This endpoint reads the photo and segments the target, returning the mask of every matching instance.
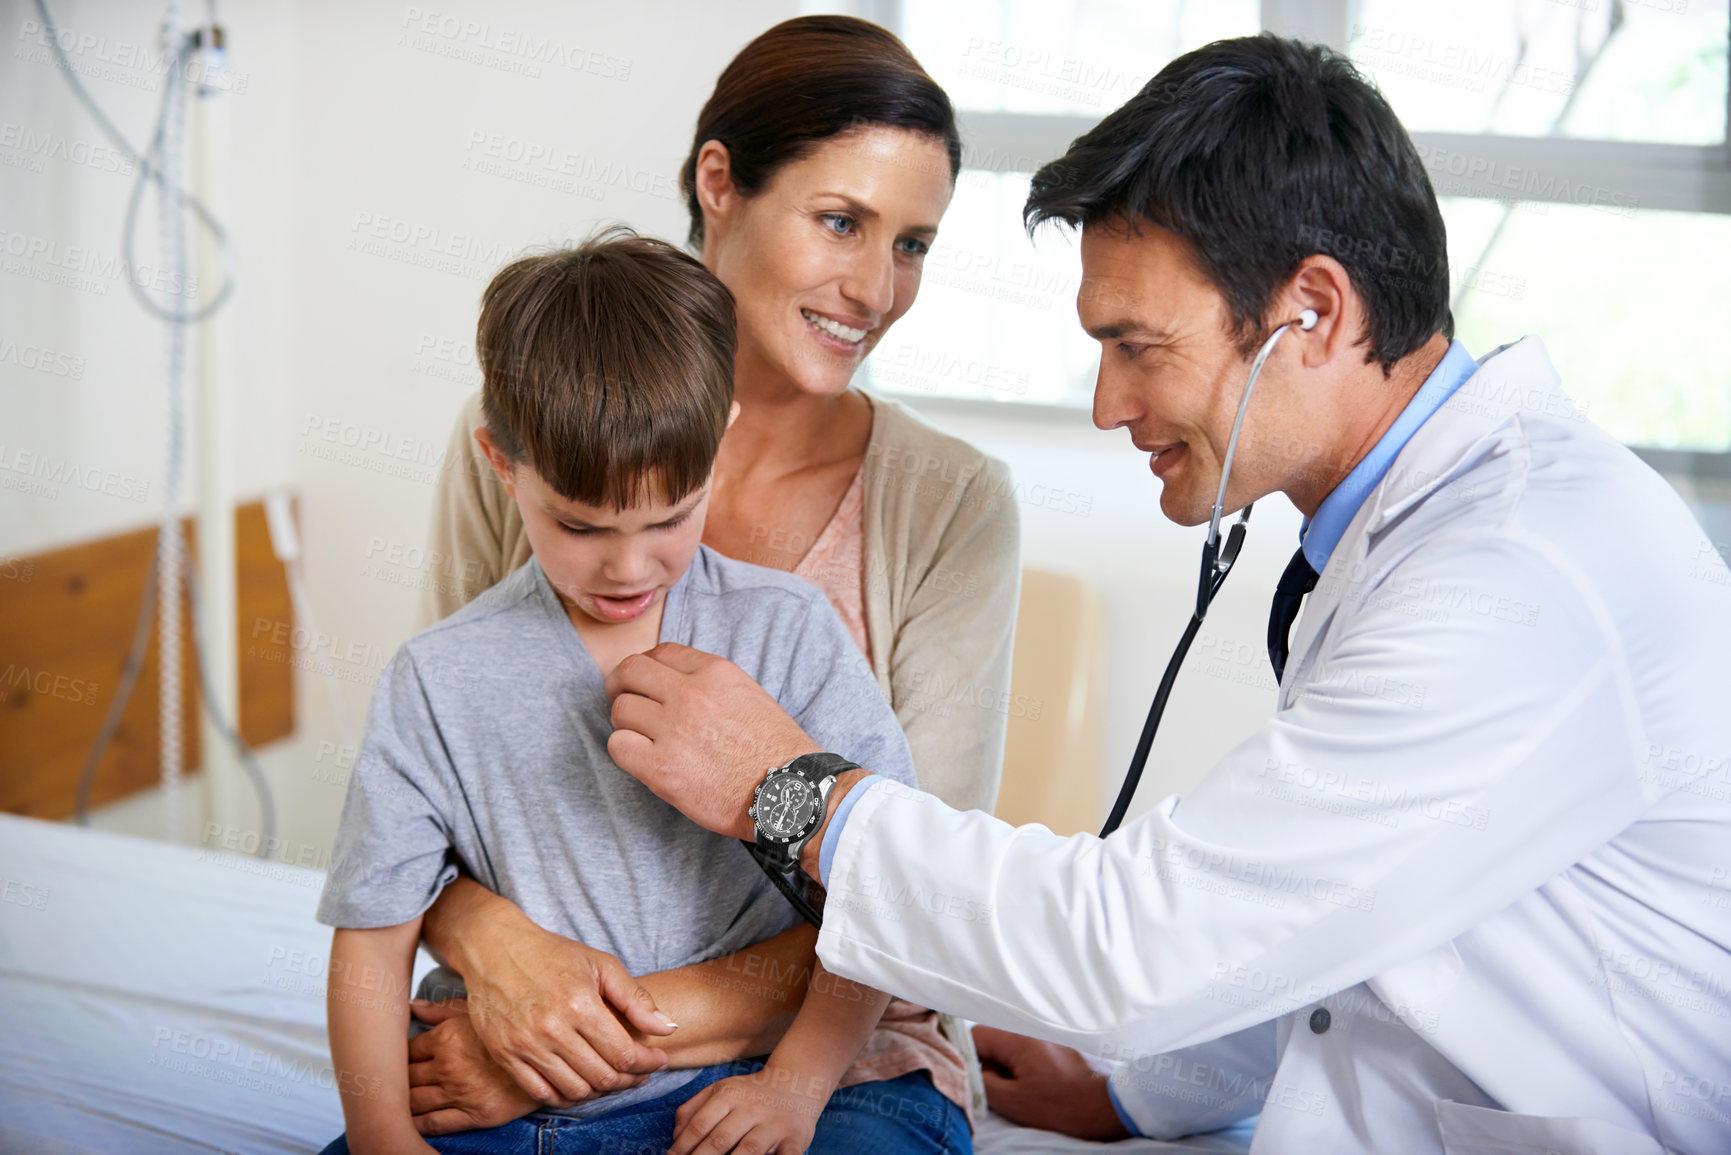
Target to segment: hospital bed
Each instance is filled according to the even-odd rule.
[[[247,1153],[316,1152],[341,1130],[340,1107],[325,1036],[323,995],[329,931],[313,921],[323,874],[318,870],[27,818],[0,815],[0,1152],[45,1155],[227,1151]],[[1244,1150],[1244,1137],[1227,1135],[1184,1147],[1139,1140],[1100,1146],[1018,1128],[994,1116],[981,1127],[976,1150],[992,1155],[1112,1149],[1130,1155],[1167,1151]],[[423,953],[417,963],[416,979],[433,964]]]

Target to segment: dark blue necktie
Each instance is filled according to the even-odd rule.
[[[1289,637],[1291,626],[1298,616],[1304,596],[1316,586],[1318,575],[1300,548],[1293,556],[1278,583],[1271,610],[1268,631],[1268,652],[1277,680],[1282,679],[1289,652]]]

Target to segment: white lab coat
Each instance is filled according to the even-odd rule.
[[[835,847],[819,955],[830,970],[940,1010],[1120,1059],[1111,1086],[1142,1132],[1158,1138],[1194,1133],[1260,1114],[1252,1152],[1538,1152],[1711,1155],[1731,1149],[1731,574],[1685,506],[1661,478],[1574,410],[1536,337],[1499,350],[1416,434],[1349,526],[1302,611],[1274,717],[1186,795],[1169,797],[1107,841],[1009,825],[887,782],[861,796]]]

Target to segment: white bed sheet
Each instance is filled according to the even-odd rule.
[[[328,930],[313,921],[322,871],[0,814],[0,1152],[60,1153],[315,1152],[341,1131],[341,1114],[323,1026]],[[1109,1149],[1127,1154],[1246,1150],[1247,1130],[1173,1144],[1134,1140],[1111,1144],[1086,1143],[1014,1126],[994,1115],[981,1126],[975,1148],[984,1155],[1028,1155]],[[416,979],[433,964],[424,954],[417,961]]]
[[[323,989],[329,932],[312,918],[324,875],[315,870],[46,822],[0,816],[0,878],[30,889],[31,904],[0,902],[0,1000],[9,1029],[0,1030],[0,1146],[7,1151],[61,1150],[142,1153],[208,1150],[272,1153],[316,1151],[343,1129],[325,1036]]]

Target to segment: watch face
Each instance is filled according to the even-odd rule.
[[[761,787],[756,798],[755,814],[759,828],[769,837],[784,841],[793,839],[805,829],[817,815],[817,791],[811,784],[797,774],[788,773],[774,776]]]

